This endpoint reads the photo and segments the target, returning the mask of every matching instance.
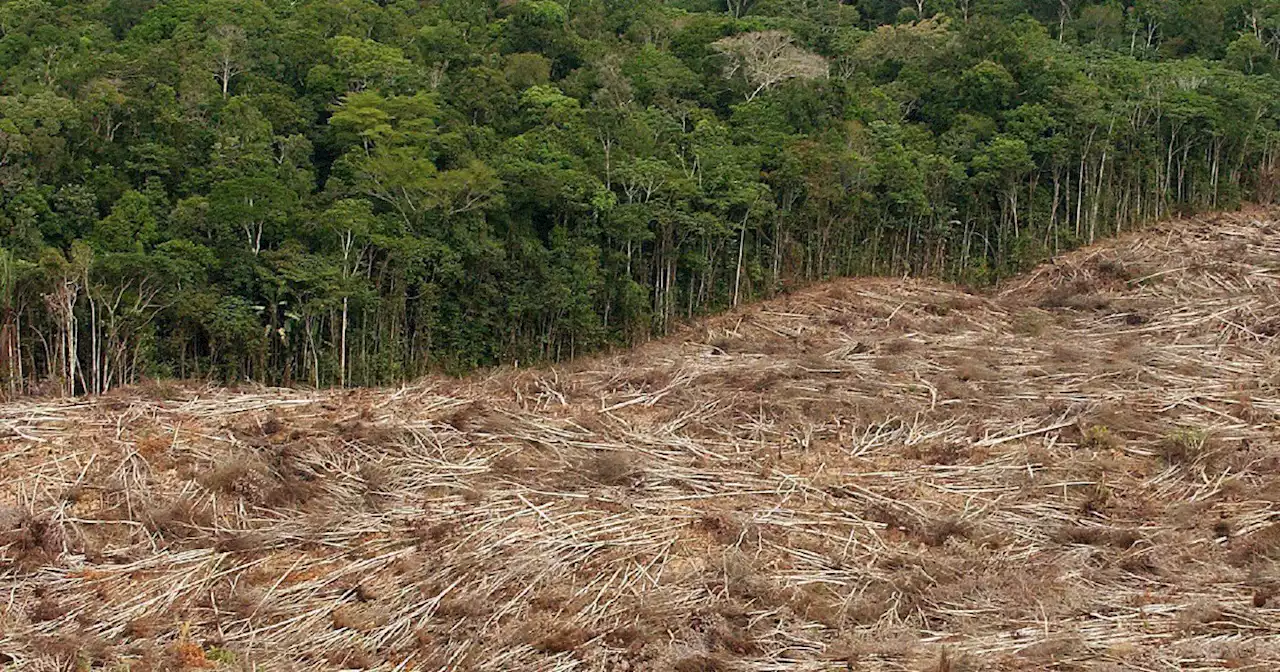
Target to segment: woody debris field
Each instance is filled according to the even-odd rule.
[[[549,367],[429,380],[398,389],[318,392],[155,383],[90,399],[21,399],[0,404],[0,668],[16,670],[756,670],[1275,670],[1280,664],[1280,211],[1255,209],[1170,222],[1076,251],[990,290],[969,291],[932,280],[864,279],[839,280],[703,321],[635,350]]]

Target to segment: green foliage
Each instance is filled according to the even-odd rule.
[[[1081,447],[1092,450],[1114,450],[1120,446],[1120,441],[1110,429],[1103,425],[1091,425],[1084,432],[1080,443]]]
[[[152,242],[158,234],[156,218],[151,203],[147,197],[137,191],[128,191],[113,206],[110,214],[96,223],[90,238],[96,248],[106,252],[142,252],[145,246]]]
[[[1280,2],[1225,0],[856,0],[633,0],[399,3],[235,0],[67,2],[0,0],[0,314],[15,353],[0,372],[8,393],[53,379],[67,392],[100,392],[146,374],[320,385],[387,383],[431,371],[560,358],[665,332],[679,321],[825,277],[864,273],[929,273],[978,283],[996,280],[1054,252],[1176,212],[1275,198],[1280,182]],[[1170,440],[1171,454],[1190,455],[1202,441]]]
[[[1186,464],[1194,463],[1206,457],[1214,448],[1211,436],[1208,431],[1200,428],[1182,427],[1167,434],[1163,439],[1160,445],[1161,456],[1171,465]]]

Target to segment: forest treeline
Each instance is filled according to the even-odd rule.
[[[0,384],[7,391],[99,392],[152,375],[321,385],[386,384],[431,371],[560,358],[661,333],[678,321],[830,276],[911,272],[983,283],[1063,249],[1174,212],[1272,200],[1280,177],[1280,0],[16,0],[0,0]]]

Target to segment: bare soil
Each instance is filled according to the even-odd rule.
[[[973,293],[929,280],[842,280],[721,316],[634,351],[535,370],[505,370],[464,380],[433,379],[402,389],[317,392],[154,385],[90,400],[22,400],[0,406],[0,668],[19,670],[330,669],[433,670],[1274,670],[1280,663],[1280,212],[1256,210],[1164,224],[1065,256],[991,292]]]

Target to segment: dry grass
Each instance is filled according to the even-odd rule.
[[[158,383],[95,400],[28,400],[0,408],[0,667],[39,672],[71,669],[682,670],[811,670],[1276,669],[1280,663],[1280,251],[1273,213],[1258,211],[1170,224],[1072,254],[980,297],[932,281],[845,280],[723,316],[632,352],[545,369],[496,372],[462,381],[439,379],[400,389],[318,393],[265,389],[217,390]]]

